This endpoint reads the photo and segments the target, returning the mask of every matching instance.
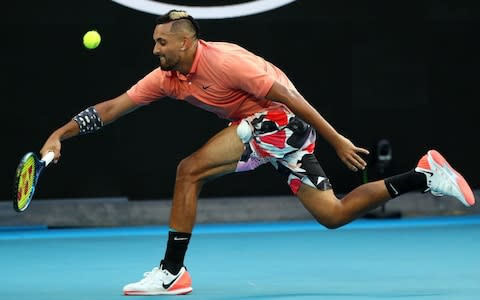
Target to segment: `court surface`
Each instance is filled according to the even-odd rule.
[[[396,220],[358,220],[340,229],[330,231],[311,221],[297,222],[202,225],[196,227],[187,254],[186,263],[192,275],[194,292],[187,296],[150,296],[146,299],[181,297],[188,299],[262,299],[480,299],[480,264],[478,257],[480,250],[480,216],[460,216],[456,217],[408,218]],[[2,287],[0,299],[137,299],[141,297],[122,296],[122,285],[140,279],[143,273],[153,268],[164,255],[167,227],[155,227],[76,229],[48,229],[40,227],[11,228],[3,227],[0,231],[0,280]]]

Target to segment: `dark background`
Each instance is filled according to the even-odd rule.
[[[271,61],[286,72],[302,94],[341,132],[358,145],[373,150],[378,140],[387,138],[392,144],[393,160],[385,175],[410,169],[429,148],[437,148],[461,171],[474,188],[479,188],[478,155],[478,108],[479,28],[480,6],[474,1],[345,1],[298,1],[273,11],[247,17],[219,20],[199,20],[203,39],[235,42]],[[0,200],[11,200],[14,171],[19,160],[26,151],[38,151],[50,133],[86,107],[119,95],[158,65],[152,53],[152,34],[155,16],[130,9],[107,0],[99,1],[11,1],[3,5],[1,23],[1,98],[2,158]],[[168,99],[155,103],[123,118],[94,135],[77,137],[63,143],[61,162],[47,169],[36,192],[36,198],[64,198],[126,196],[132,199],[171,198],[177,163],[207,141],[209,137],[226,126],[228,122],[185,103]],[[230,175],[206,185],[202,197],[270,195],[287,195],[291,192],[284,181],[271,166],[264,166],[254,172]],[[320,139],[318,143],[317,156],[338,193],[345,193],[362,182],[361,174],[349,172],[330,146]],[[102,44],[93,51],[86,50],[81,43],[83,33],[96,28],[102,35]],[[369,170],[370,180],[379,176],[372,166]],[[193,4],[178,0],[169,3]],[[216,5],[220,1],[205,1]]]

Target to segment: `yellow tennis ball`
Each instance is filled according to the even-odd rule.
[[[86,32],[83,37],[83,42],[84,46],[88,49],[93,49],[97,48],[101,41],[101,37],[99,33],[95,30],[91,30],[91,31]]]

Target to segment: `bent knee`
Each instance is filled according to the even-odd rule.
[[[325,214],[320,217],[316,217],[316,220],[322,225],[328,229],[333,230],[333,229],[337,229],[343,226],[348,223],[348,218],[342,208],[341,205],[337,205],[339,206],[331,210],[328,214]]]
[[[337,229],[345,225],[344,223],[340,222],[337,220],[333,220],[323,221],[317,220],[318,222],[328,229],[332,230]]]
[[[199,173],[199,166],[195,158],[191,156],[188,157],[183,159],[182,159],[178,165],[177,164],[176,177],[177,180],[188,181],[194,181],[198,180],[197,176],[195,175]]]

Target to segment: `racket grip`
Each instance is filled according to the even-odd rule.
[[[48,166],[50,164],[54,157],[54,153],[55,152],[52,151],[48,152],[43,158],[42,156],[42,160],[45,162],[45,166]]]

